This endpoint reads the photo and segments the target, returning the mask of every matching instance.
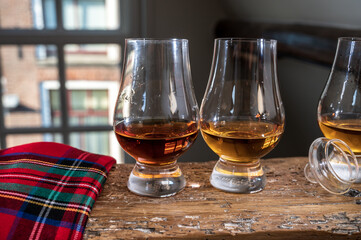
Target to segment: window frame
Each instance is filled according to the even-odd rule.
[[[12,29],[0,28],[0,47],[4,45],[55,45],[57,48],[57,62],[61,109],[61,125],[58,127],[23,127],[9,128],[5,126],[5,119],[3,101],[2,102],[3,92],[2,85],[0,82],[0,148],[3,149],[7,147],[6,140],[6,135],[21,134],[58,133],[62,135],[64,145],[70,143],[70,134],[75,132],[102,131],[112,131],[113,128],[111,124],[105,125],[77,126],[70,126],[69,122],[68,105],[68,100],[66,92],[66,77],[65,50],[65,45],[70,44],[114,44],[124,46],[124,39],[132,35],[134,36],[144,33],[145,14],[146,8],[145,0],[125,0],[119,1],[119,20],[118,29],[110,30],[66,30],[63,25],[62,10],[62,0],[55,0],[55,7],[57,26],[55,29]],[[0,57],[0,78],[3,72],[1,54]],[[120,66],[122,66],[121,60],[120,58]]]

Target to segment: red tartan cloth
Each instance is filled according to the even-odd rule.
[[[87,220],[91,210],[106,180],[108,174],[115,161],[112,157],[88,153],[63,144],[46,142],[38,142],[0,150],[0,239],[42,239],[82,239]]]

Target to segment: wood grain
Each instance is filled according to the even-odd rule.
[[[128,164],[118,165],[112,170],[103,191],[91,213],[85,232],[85,239],[204,239],[266,239],[322,239],[326,238],[339,239],[361,239],[361,198],[333,195],[324,190],[320,186],[307,182],[303,174],[303,168],[307,158],[283,158],[263,160],[263,164],[267,174],[267,188],[258,194],[236,194],[223,192],[212,187],[208,180],[215,162],[197,163],[180,163],[181,168],[187,180],[187,186],[183,191],[172,197],[164,198],[152,198],[138,196],[128,191],[126,185],[127,179],[133,165]]]

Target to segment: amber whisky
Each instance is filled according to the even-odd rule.
[[[321,117],[319,124],[321,130],[326,138],[333,139],[339,139],[345,142],[351,149],[355,155],[361,155],[361,119],[352,119],[330,120],[325,117]]]
[[[196,138],[198,133],[198,127],[197,123],[193,121],[189,122],[175,121],[177,122],[167,122],[160,120],[149,120],[147,121],[140,121],[127,123],[123,121],[119,123],[115,126],[115,133],[118,141],[122,148],[139,162],[144,164],[161,165],[169,164],[177,160],[177,158],[181,155],[192,145]]]
[[[251,163],[259,160],[259,158],[270,152],[277,144],[283,132],[283,125],[279,125],[267,122],[243,121],[233,121],[231,122],[201,122],[201,130],[204,140],[211,149],[224,160],[246,163]]]

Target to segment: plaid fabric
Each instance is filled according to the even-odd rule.
[[[115,160],[110,157],[88,153],[63,144],[44,142],[28,144],[6,149],[0,151],[0,239],[72,239],[82,239],[85,226],[93,205],[98,195]]]

